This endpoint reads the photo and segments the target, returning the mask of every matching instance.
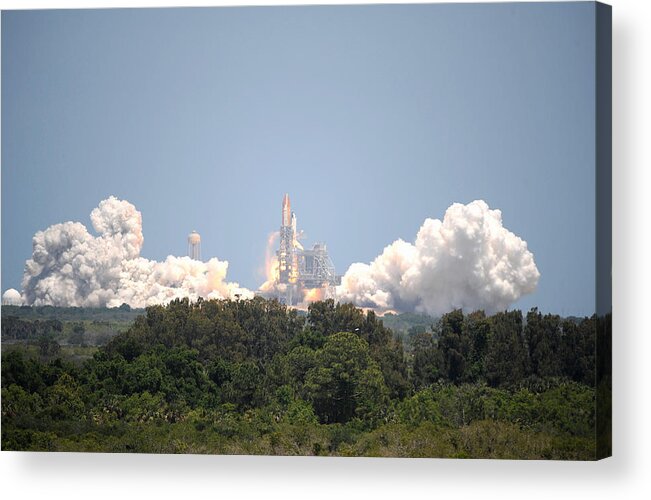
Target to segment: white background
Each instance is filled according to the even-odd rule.
[[[651,141],[650,103],[651,18],[648,0],[612,0],[613,10],[613,309],[614,329],[613,458],[595,463],[586,463],[416,459],[342,459],[324,458],[57,454],[0,452],[0,494],[5,498],[197,498],[309,498],[313,499],[443,497],[492,499],[584,498],[603,499],[651,498],[650,434],[649,425],[651,387],[648,368],[651,359],[649,317],[649,259],[650,197],[649,186],[651,163],[648,146]],[[17,8],[149,6],[178,6],[180,1],[35,1],[11,2],[0,0],[2,9]],[[196,1],[189,5],[216,5],[220,2]],[[279,3],[253,0],[256,5]],[[284,4],[304,4],[285,0]],[[247,2],[221,2],[229,5]],[[317,3],[349,3],[321,1]]]

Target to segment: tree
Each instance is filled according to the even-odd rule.
[[[10,351],[2,355],[1,374],[2,387],[7,387],[13,384],[17,385],[29,392],[36,392],[42,390],[46,384],[43,377],[44,365],[31,358],[26,358],[21,351]]]
[[[533,308],[527,315],[527,323],[524,329],[524,335],[528,350],[529,373],[542,377],[555,377],[561,375],[561,361],[560,357],[561,343],[561,321],[559,316],[549,314],[544,316],[539,312],[537,308]]]
[[[443,360],[432,333],[423,333],[415,335],[412,339],[413,354],[413,372],[412,377],[414,389],[418,390],[428,386],[436,382],[444,376],[443,369]]]
[[[38,393],[31,394],[18,385],[12,384],[6,388],[2,388],[2,418],[14,418],[19,417],[32,416],[42,409],[42,401]]]
[[[57,420],[72,420],[84,418],[85,405],[82,399],[82,391],[75,379],[67,373],[63,373],[59,378],[55,384],[46,391],[46,398],[47,412],[50,417]]]
[[[365,324],[364,314],[361,310],[356,308],[351,304],[345,304],[335,303],[333,299],[311,303],[308,309],[308,323],[316,334],[319,334],[325,337],[332,335],[338,332],[361,332]]]
[[[389,390],[386,385],[381,371],[372,361],[369,366],[361,372],[355,388],[354,398],[356,402],[355,412],[355,416],[363,421],[366,427],[372,428],[380,424],[386,416],[389,408]]]
[[[307,372],[305,385],[308,396],[321,420],[326,423],[345,423],[355,416],[358,411],[361,415],[367,413],[377,416],[377,406],[386,401],[388,390],[377,365],[370,357],[368,343],[353,333],[341,332],[329,337],[323,348],[316,351],[316,365]]]
[[[465,380],[471,382],[485,380],[485,359],[490,331],[490,323],[483,311],[476,311],[466,316],[463,327],[464,335],[468,340],[469,344],[469,351],[467,354]]]
[[[466,357],[469,351],[469,343],[467,338],[463,335],[464,331],[463,327],[464,317],[461,309],[458,309],[443,315],[440,321],[440,337],[438,342],[438,346],[441,352],[443,363],[442,367],[445,378],[454,383],[458,383],[462,381],[466,368]]]
[[[69,343],[74,344],[80,345],[84,343],[85,326],[84,326],[83,322],[75,322],[72,327],[72,331],[69,337]]]
[[[39,338],[38,342],[39,350],[40,355],[44,357],[53,357],[57,355],[60,351],[60,346],[58,342],[50,335],[44,335]]]
[[[235,405],[242,410],[251,408],[257,404],[263,397],[261,393],[262,387],[262,376],[259,368],[256,363],[249,361],[233,363],[226,360],[219,360],[212,364],[210,370],[210,377],[216,384],[223,403],[224,402]]]
[[[522,379],[525,373],[525,366],[526,362],[525,351],[522,335],[522,315],[521,311],[499,312],[491,317],[491,328],[487,346],[487,351],[485,360],[486,376],[489,383],[492,387],[514,385]]]

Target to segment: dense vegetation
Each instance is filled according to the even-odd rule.
[[[2,305],[2,318],[12,316],[18,318],[30,320],[40,320],[55,319],[63,322],[70,321],[91,321],[121,323],[129,323],[146,311],[143,309],[133,309],[128,304],[124,304],[118,307],[109,308],[69,307],[41,306],[24,306]]]
[[[610,422],[599,424],[595,401],[608,401],[610,369],[595,362],[596,342],[607,343],[610,322],[595,318],[566,319],[532,310],[524,318],[519,310],[487,316],[481,311],[465,315],[459,310],[450,312],[426,328],[411,328],[407,347],[375,314],[329,300],[312,304],[305,316],[273,300],[257,298],[244,301],[175,301],[166,306],[153,306],[82,364],[68,361],[61,353],[44,350],[31,354],[23,349],[2,350],[2,446],[3,450],[122,451],[177,453],[275,454],[590,459],[607,452],[597,449],[596,430],[607,433]],[[3,338],[13,335],[3,318]]]
[[[42,348],[58,350],[59,346],[93,346],[104,345],[114,336],[127,330],[139,315],[144,314],[144,310],[132,309],[125,304],[117,308],[67,308],[47,306],[32,307],[24,306],[2,306],[2,339],[3,345],[14,344],[25,344],[38,345]]]

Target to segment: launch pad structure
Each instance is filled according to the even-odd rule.
[[[312,249],[305,250],[299,240],[300,235],[297,229],[296,214],[291,211],[291,206],[289,194],[283,196],[281,225],[279,233],[279,247],[277,252],[278,266],[278,272],[277,281],[286,288],[284,302],[289,305],[294,305],[299,302],[307,290],[318,290],[318,298],[335,298],[335,288],[339,283],[340,278],[336,274],[334,265],[328,253],[326,243],[315,243]]]

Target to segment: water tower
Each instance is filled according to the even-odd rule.
[[[16,306],[22,305],[22,298],[20,292],[12,288],[6,290],[2,296],[2,305],[18,305]]]
[[[201,260],[201,239],[200,234],[193,230],[188,237],[188,255],[191,259],[196,260]]]

